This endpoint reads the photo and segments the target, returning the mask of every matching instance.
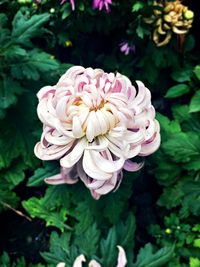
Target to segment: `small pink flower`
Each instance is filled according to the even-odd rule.
[[[131,161],[130,159],[136,156],[146,156],[151,154],[157,150],[160,144],[159,124],[155,118],[155,111],[151,103],[151,96],[150,92],[141,81],[137,81],[138,90],[133,86],[127,77],[118,73],[106,73],[100,69],[84,68],[80,66],[74,66],[69,69],[60,79],[56,85],[43,87],[37,94],[39,101],[37,110],[39,118],[43,124],[43,131],[40,142],[35,145],[35,155],[42,160],[53,160],[60,159],[61,173],[45,179],[48,184],[61,184],[65,183],[72,184],[81,179],[95,199],[119,187],[123,177],[122,169],[129,171],[138,171],[143,165]]]
[[[131,52],[135,52],[135,46],[132,45],[131,47],[128,43],[129,42],[121,42],[123,43],[119,44],[120,48],[120,51],[126,55],[127,55]]]
[[[93,0],[93,8],[95,9],[99,9],[101,11],[104,7],[106,11],[109,12],[110,10],[110,6],[108,6],[112,4],[112,0]]]
[[[125,267],[127,262],[127,261],[124,249],[120,246],[117,246],[119,250],[117,266],[115,267]],[[85,255],[81,255],[79,256],[78,256],[74,262],[73,267],[82,267],[82,263],[85,262],[86,262],[86,260],[84,256]],[[101,265],[95,260],[91,260],[89,263],[88,267],[101,267]]]
[[[75,9],[75,0],[70,0],[70,2],[73,12]],[[65,0],[61,0],[61,5],[65,3],[67,1]]]

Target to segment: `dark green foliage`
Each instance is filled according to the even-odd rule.
[[[147,244],[146,244],[144,248],[141,248],[137,257],[137,259],[136,263],[133,264],[133,267],[152,267],[163,266],[171,259],[174,249],[174,247],[166,247],[161,249],[154,253],[152,245],[149,243]]]
[[[144,1],[140,0],[126,1],[113,0],[109,13],[92,9],[92,1],[75,0],[75,11],[71,10],[70,0],[61,5],[59,0],[32,1],[28,0],[0,0],[0,172],[0,204],[2,233],[8,231],[5,219],[6,213],[12,212],[23,220],[27,220],[27,215],[32,218],[32,224],[37,221],[44,230],[42,239],[38,234],[32,242],[41,242],[41,263],[37,262],[39,251],[33,252],[32,258],[7,245],[0,244],[0,267],[54,267],[60,262],[64,262],[66,267],[72,267],[76,257],[83,253],[88,263],[93,258],[104,267],[117,267],[118,244],[124,248],[128,260],[127,267],[200,267],[200,228],[198,220],[200,213],[200,87],[199,18],[199,8],[195,1],[184,1],[195,13],[194,27],[181,39],[175,35],[167,46],[158,48],[152,41],[152,25],[146,24],[144,18],[151,17],[153,10],[153,0]],[[145,168],[136,174],[125,172],[122,183],[117,191],[104,196],[98,201],[94,200],[81,181],[74,185],[45,186],[44,178],[60,173],[59,161],[41,162],[34,156],[33,150],[34,146],[41,136],[42,126],[38,120],[36,112],[37,100],[36,93],[43,86],[56,83],[61,75],[72,65],[80,65],[101,68],[108,72],[118,71],[128,76],[132,81],[141,80],[151,90],[153,103],[157,111],[157,118],[160,123],[162,143],[157,153],[146,160]],[[125,41],[135,49],[125,56],[120,50],[120,44]],[[142,181],[138,187],[136,181]],[[15,220],[12,225],[15,230]],[[41,240],[46,242],[44,247]],[[145,184],[148,179],[149,185]]]

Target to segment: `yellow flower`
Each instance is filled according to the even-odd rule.
[[[68,39],[65,43],[65,44],[67,47],[71,47],[72,46],[72,42],[69,40]]]
[[[172,232],[173,231],[169,228],[165,229],[165,231],[166,234],[171,234]]]

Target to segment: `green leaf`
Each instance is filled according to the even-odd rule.
[[[81,248],[81,253],[82,253],[88,258],[92,258],[94,254],[95,255],[96,255],[99,243],[100,236],[100,232],[98,228],[97,230],[97,226],[96,223],[93,222],[92,224],[88,224],[88,226],[86,230],[80,235],[77,235],[75,240],[75,244],[79,247]]]
[[[164,206],[168,209],[174,208],[175,207],[179,205],[181,205],[182,201],[182,196],[183,198],[184,194],[182,187],[182,183],[178,183],[173,187],[165,188],[163,193],[160,198],[158,202],[158,205]]]
[[[12,38],[15,43],[19,43],[25,46],[32,46],[31,39],[34,37],[39,35],[43,32],[41,28],[43,24],[49,20],[50,15],[47,13],[40,14],[38,15],[33,15],[29,19],[27,15],[21,14],[23,13],[19,10],[15,16],[12,23],[13,27],[12,36]]]
[[[19,197],[17,197],[16,193],[11,191],[9,188],[9,187],[5,182],[2,186],[1,184],[0,191],[0,211],[5,210],[3,209],[7,209],[7,204],[14,208],[17,207],[17,206],[19,202]]]
[[[106,238],[101,240],[100,245],[100,249],[102,257],[101,259],[103,264],[101,265],[108,267],[106,266],[113,267],[115,266],[115,262],[117,257],[117,251],[116,246],[118,245],[117,240],[116,228],[114,227],[112,227],[109,231],[107,236]]]
[[[174,98],[179,97],[189,92],[190,90],[188,85],[184,84],[180,84],[176,85],[170,88],[167,92],[165,96],[167,98]]]
[[[23,206],[26,210],[31,216],[33,218],[37,217],[42,219],[46,221],[46,226],[54,226],[61,230],[62,232],[66,229],[67,230],[71,229],[70,227],[65,224],[67,217],[66,218],[67,212],[68,211],[64,208],[60,208],[60,210],[58,211],[51,210],[47,208],[45,198],[38,199],[34,197],[33,197],[26,201],[23,201],[22,204]]]
[[[200,259],[196,258],[190,257],[189,266],[192,267],[200,267]]]
[[[135,218],[132,213],[130,213],[126,221],[124,222],[121,221],[116,225],[117,237],[118,244],[124,248],[131,249],[133,249],[134,241],[133,237],[135,233],[136,227],[136,223]]]
[[[78,256],[78,253],[76,249],[73,245],[70,244],[71,235],[68,231],[68,233],[62,233],[60,237],[58,234],[59,233],[53,232],[51,233],[50,242],[50,251],[48,252],[42,252],[40,253],[43,258],[44,258],[46,262],[55,266],[60,262],[65,262],[66,266],[67,267],[71,267],[76,256]]]
[[[0,80],[0,110],[2,110],[6,109],[12,105],[17,102],[17,95],[21,94],[22,93],[24,89],[22,88],[18,82],[14,81],[10,78],[8,77],[6,77],[2,80]]]
[[[138,25],[136,29],[136,32],[139,38],[140,37],[142,40],[144,37],[145,32],[142,26],[141,28],[141,25]]]
[[[9,189],[11,190],[21,182],[24,180],[25,176],[24,171],[26,167],[24,163],[19,161],[18,163],[14,164],[12,164],[12,168],[8,169],[6,172],[2,172],[2,178],[7,181],[9,185]]]
[[[17,62],[11,66],[11,72],[14,77],[18,79],[24,79],[24,77],[27,79],[37,80],[46,73],[48,73],[48,75],[52,76],[54,75],[54,71],[58,70],[59,66],[59,63],[48,54],[44,52],[39,51],[41,50],[34,49],[29,53],[27,57],[23,58],[20,62]]]
[[[192,80],[191,79],[191,77],[193,72],[192,68],[187,68],[189,69],[185,69],[175,70],[171,75],[171,76],[175,81],[180,83],[188,81]]]
[[[199,248],[200,248],[200,238],[198,238],[194,240],[194,242],[193,246]]]
[[[167,117],[159,113],[158,114],[157,112],[156,117],[158,120],[160,124],[161,128],[161,130],[166,132],[167,136],[168,139],[168,134],[179,133],[181,132],[181,128],[179,122],[174,120],[175,121],[169,121],[171,120]]]
[[[184,217],[184,212],[191,213],[197,216],[199,216],[200,214],[200,200],[199,196],[200,188],[200,180],[195,181],[191,181],[191,179],[189,176],[186,181],[183,184],[184,199],[183,199],[182,203],[183,209],[181,212],[181,216]]]
[[[200,65],[199,65],[195,67],[194,72],[197,78],[200,80]]]
[[[27,185],[28,186],[32,187],[33,186],[38,186],[44,183],[44,179],[48,177],[52,176],[60,172],[60,167],[58,163],[59,162],[53,161],[54,162],[50,161],[52,162],[45,162],[43,168],[39,168],[35,170],[34,174],[30,177],[29,178]]]
[[[30,117],[33,111],[32,107],[33,101],[32,95],[30,92],[29,96],[32,102],[32,103],[29,103],[29,98],[26,98],[24,94],[23,101],[18,101],[19,105],[14,109],[10,109],[7,113],[6,119],[1,121],[0,122],[0,133],[1,137],[0,142],[0,168],[4,168],[8,167],[13,160],[20,157],[27,166],[33,167],[37,161],[33,153],[33,148],[36,141],[33,133],[36,124],[34,120],[34,117]],[[26,105],[23,104],[26,103]]]
[[[170,136],[170,139],[166,141],[162,144],[162,148],[163,148],[165,153],[172,157],[175,162],[189,162],[192,156],[196,156],[195,157],[200,155],[200,138],[198,134],[193,132],[189,132],[191,133],[178,133]]]
[[[21,58],[27,56],[27,51],[21,47],[17,45],[11,45],[5,49],[4,54],[5,59],[12,62],[13,60],[17,59],[21,61],[24,60]]]
[[[170,247],[166,247],[162,248],[156,252],[154,254],[153,250],[153,246],[149,243],[145,245],[144,248],[141,248],[138,255],[137,254],[137,259],[135,263],[134,262],[133,267],[157,267],[162,266],[168,262],[172,257],[174,250],[174,246]]]
[[[200,110],[200,90],[198,90],[192,98],[189,106],[189,111],[190,113],[195,112],[199,112]]]
[[[132,12],[136,12],[143,8],[144,7],[144,3],[139,1],[137,1],[137,2],[133,4],[132,8]]]

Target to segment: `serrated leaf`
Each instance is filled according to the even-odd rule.
[[[38,186],[44,183],[44,179],[48,177],[52,176],[60,172],[60,167],[57,161],[53,162],[52,161],[50,162],[44,163],[44,167],[43,168],[39,168],[35,170],[34,174],[30,177],[29,178],[27,185],[28,186],[32,187],[33,186]]]
[[[86,230],[80,235],[77,235],[75,240],[75,244],[81,249],[81,253],[83,253],[86,257],[91,258],[92,258],[92,256],[97,254],[98,244],[99,246],[100,233],[99,229],[97,227],[96,223],[92,223],[94,224],[88,224],[88,226]]]
[[[190,90],[188,85],[184,84],[180,84],[176,85],[170,88],[167,92],[165,96],[167,98],[174,98],[179,97],[189,92]]]
[[[100,249],[102,257],[101,259],[103,264],[101,265],[108,267],[113,267],[115,266],[115,262],[117,257],[117,253],[116,246],[118,245],[117,242],[117,236],[115,227],[113,227],[109,230],[108,234],[106,238],[101,240],[100,245]]]
[[[195,215],[198,216],[200,215],[200,200],[199,196],[200,188],[200,182],[199,180],[195,181],[191,181],[189,176],[189,178],[183,183],[183,186],[184,198],[182,202],[183,210],[184,211],[186,211],[190,212]],[[181,216],[184,217],[183,211]]]
[[[165,153],[171,156],[175,162],[189,162],[192,156],[199,156],[200,154],[200,139],[199,135],[193,132],[189,132],[191,133],[178,133],[170,136],[170,139],[166,141],[162,144],[162,148],[163,148]]]
[[[177,133],[181,132],[181,128],[179,122],[177,121],[169,121],[171,120],[167,117],[159,113],[158,114],[157,112],[156,117],[158,120],[160,124],[161,128],[161,130],[166,132],[168,134]]]
[[[136,224],[135,217],[130,213],[126,221],[124,222],[120,221],[116,226],[117,236],[118,244],[124,248],[129,248],[133,249],[134,241],[133,237],[136,229]]]
[[[138,255],[137,254],[137,259],[136,263],[133,264],[133,267],[157,267],[162,266],[170,260],[173,254],[174,250],[174,246],[170,247],[166,247],[162,248],[156,252],[154,254],[153,250],[153,246],[149,243],[145,245],[144,248],[141,248]]]
[[[67,230],[72,229],[66,224],[65,223],[67,219],[66,214],[67,216],[67,210],[64,208],[60,208],[60,210],[58,211],[51,210],[47,208],[46,204],[46,200],[45,197],[40,199],[38,199],[34,197],[33,197],[26,201],[23,201],[22,204],[26,211],[29,212],[30,216],[33,218],[38,217],[36,218],[40,218],[46,221],[46,226],[54,226],[61,230],[62,232],[66,229]]]
[[[12,39],[15,43],[19,43],[25,46],[30,46],[32,45],[31,40],[32,38],[41,34],[42,33],[41,26],[46,22],[47,22],[50,16],[48,13],[38,14],[40,15],[34,15],[30,17],[26,15],[25,15],[19,10],[15,16],[12,23],[13,27],[12,36],[11,34]]]
[[[10,78],[9,77],[5,77],[3,80],[0,80],[0,109],[6,109],[12,105],[12,104],[16,103],[17,99],[17,95],[21,94],[22,93],[24,89],[22,88],[18,82],[14,81]]]
[[[42,252],[40,253],[47,263],[53,264],[53,266],[55,266],[60,262],[65,262],[66,266],[67,267],[71,267],[73,264],[74,257],[73,253],[76,256],[78,256],[78,254],[76,250],[75,249],[75,254],[74,252],[74,246],[71,246],[70,242],[71,234],[69,233],[64,233],[59,236],[58,233],[54,232],[51,233],[50,242],[50,251],[48,252]]]
[[[9,185],[9,189],[11,190],[12,189],[16,186],[21,182],[23,181],[25,177],[24,170],[26,167],[24,163],[23,162],[19,162],[15,164],[12,164],[12,168],[8,169],[6,172],[2,172],[2,178],[7,181]]]
[[[182,198],[184,195],[184,193],[182,187],[182,183],[178,183],[173,187],[165,188],[163,193],[160,198],[157,205],[164,206],[168,209],[174,208],[182,203]]]
[[[200,90],[198,90],[192,98],[189,106],[189,111],[190,113],[195,112],[199,112],[200,110]]]
[[[12,62],[13,60],[17,59],[19,60],[20,58],[20,63],[23,59],[21,58],[27,56],[27,51],[18,45],[10,45],[9,47],[5,49],[4,54],[5,59]]]
[[[24,77],[27,79],[37,80],[41,77],[40,76],[46,74],[44,73],[48,73],[48,75],[53,75],[53,71],[58,70],[59,66],[58,62],[54,59],[52,59],[51,55],[36,49],[34,49],[24,58],[18,63],[12,64],[11,69],[12,76],[13,76],[18,79],[24,79]]]

